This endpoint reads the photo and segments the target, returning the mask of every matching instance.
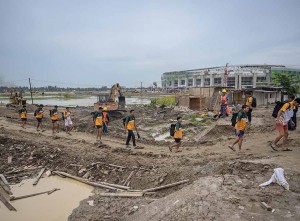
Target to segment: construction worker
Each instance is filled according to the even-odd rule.
[[[57,133],[59,133],[59,129],[58,114],[58,109],[57,111],[58,106],[56,105],[55,105],[53,110],[50,110],[50,115],[52,123],[52,132],[54,135],[55,131]]]
[[[107,111],[109,109],[106,107],[104,107],[103,110],[102,114],[103,112],[103,133],[108,133],[108,125],[110,118],[110,117]]]
[[[175,148],[175,153],[178,152],[180,152],[179,148],[181,144],[181,141],[183,137],[182,124],[181,126],[182,118],[183,117],[177,117],[177,123],[175,125],[175,129],[174,136],[175,144],[170,146],[169,147],[170,152],[172,152],[172,149]]]
[[[127,133],[126,147],[129,148],[129,143],[132,138],[133,144],[133,146],[136,147],[135,136],[134,132],[132,131],[136,130],[136,125],[135,121],[134,110],[130,110],[130,115],[126,117],[125,124],[125,133]]]
[[[101,107],[99,107],[99,111],[96,111],[93,116],[93,118],[94,124],[97,129],[96,142],[99,142],[100,146],[102,143],[101,144],[102,131],[103,123],[104,123],[103,121],[104,117],[102,112],[103,108]]]
[[[21,119],[21,127],[24,128],[25,128],[27,121],[27,114],[26,105],[22,105],[24,106],[19,110],[19,115]]]
[[[220,103],[220,117],[222,118],[226,118],[226,115],[227,117],[230,113],[230,110],[228,106],[228,100],[227,93],[226,89],[223,89],[222,92]]]
[[[37,131],[39,131],[39,127],[42,131],[43,132],[46,130],[43,130],[42,120],[43,118],[43,111],[44,113],[43,108],[43,104],[40,104],[38,109],[36,111],[35,109],[34,115],[36,118],[38,122],[37,125]]]
[[[65,124],[65,129],[67,134],[71,135],[70,131],[71,132],[73,128],[73,123],[71,117],[71,112],[69,107],[66,107],[66,109],[63,113]]]

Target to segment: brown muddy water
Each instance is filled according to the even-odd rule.
[[[88,198],[88,196],[92,194],[93,187],[84,184],[67,178],[62,178],[55,176],[44,178],[43,177],[35,187],[31,184],[35,181],[32,179],[27,179],[18,184],[11,186],[11,191],[15,197],[51,190],[55,188],[61,189],[49,195],[47,193],[40,195],[28,198],[13,201],[9,201],[18,211],[10,211],[0,202],[0,220],[3,221],[66,221],[74,208],[78,207],[81,200]]]

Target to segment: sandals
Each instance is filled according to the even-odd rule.
[[[233,151],[236,151],[233,147],[229,145],[228,148],[229,148]]]
[[[278,151],[278,149],[276,149],[276,145],[275,147],[273,143],[271,143],[270,146],[274,151]]]
[[[292,149],[286,148],[286,149],[281,150],[283,151],[292,151]]]

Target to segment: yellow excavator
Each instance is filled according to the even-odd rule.
[[[99,109],[100,105],[102,107],[107,107],[109,113],[111,117],[122,117],[126,111],[125,108],[125,97],[121,87],[119,83],[115,83],[111,88],[110,92],[108,93],[99,93],[97,96],[97,101],[98,102],[94,103],[94,109],[95,111]]]

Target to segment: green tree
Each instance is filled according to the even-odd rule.
[[[277,73],[273,74],[273,83],[278,86],[282,86],[284,90],[287,94],[295,94],[293,95],[299,94],[300,90],[300,75],[294,74],[280,73]]]

